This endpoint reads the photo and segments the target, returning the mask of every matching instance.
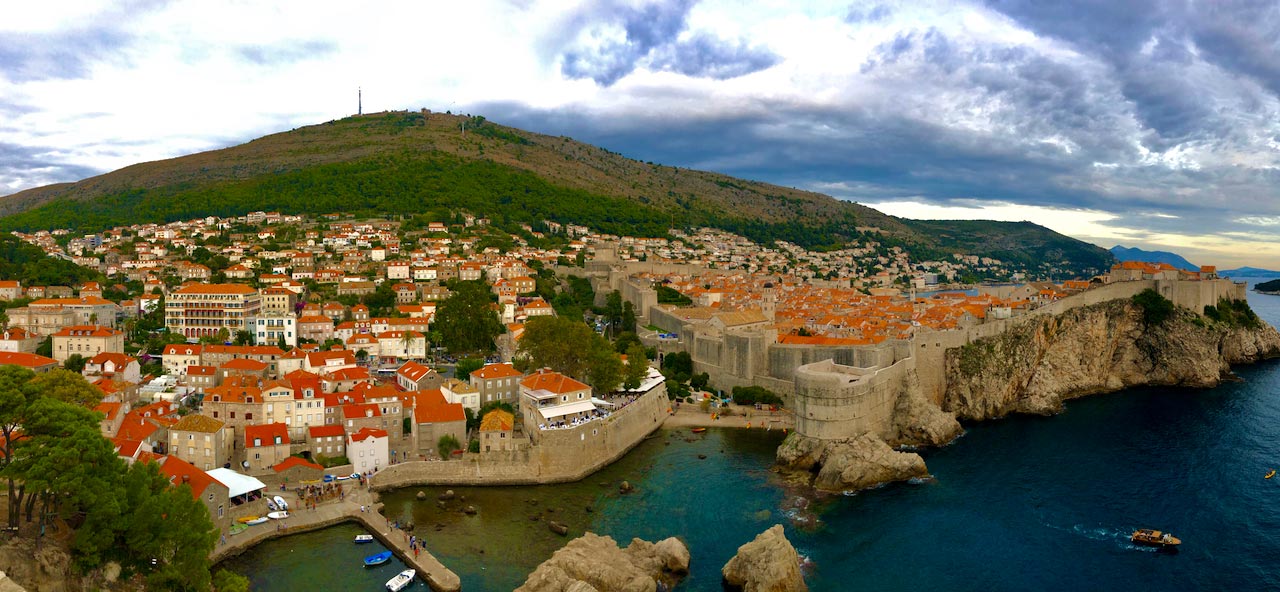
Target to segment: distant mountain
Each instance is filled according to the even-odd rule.
[[[1224,270],[1219,270],[1218,273],[1221,276],[1236,278],[1257,277],[1280,277],[1280,271],[1270,270],[1251,267],[1241,267],[1236,269]]]
[[[1191,263],[1181,256],[1175,253],[1164,251],[1148,251],[1138,248],[1130,248],[1120,245],[1116,245],[1109,250],[1119,261],[1136,261],[1154,263],[1165,263],[1177,268],[1193,271],[1198,271],[1200,267]]]
[[[664,237],[669,229],[709,226],[737,233],[764,245],[781,239],[814,250],[863,245],[888,258],[891,247],[901,247],[919,262],[958,254],[997,258],[1034,276],[1085,277],[1106,269],[1115,259],[1105,250],[1031,223],[902,220],[862,205],[815,193],[712,173],[633,160],[603,148],[495,124],[482,117],[403,111],[355,116],[270,135],[237,146],[160,161],[138,164],[80,181],[30,189],[0,199],[0,231],[69,228],[79,233],[144,222],[160,223],[209,216],[237,216],[259,210],[316,215],[330,213],[411,218],[417,221],[449,221],[458,210],[486,216],[499,228],[518,233],[523,225],[539,229],[543,221],[584,225],[603,233]]]

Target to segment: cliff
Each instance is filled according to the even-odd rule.
[[[1280,355],[1280,333],[1265,323],[1216,322],[1183,308],[1175,308],[1162,322],[1150,323],[1144,316],[1144,309],[1129,298],[1074,308],[1056,316],[1031,317],[997,336],[981,339],[946,352],[946,388],[942,407],[962,420],[982,420],[1002,417],[1011,413],[1050,414],[1060,412],[1065,400],[1139,386],[1213,387],[1232,377],[1230,366]]]

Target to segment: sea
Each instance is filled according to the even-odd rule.
[[[435,498],[444,488],[410,488],[384,495],[386,513],[413,524],[433,554],[461,576],[464,591],[511,590],[567,540],[589,530],[626,544],[634,537],[652,541],[678,536],[691,548],[691,573],[676,590],[721,591],[720,570],[741,545],[778,523],[802,557],[806,582],[812,591],[1025,590],[1280,590],[1280,478],[1264,479],[1265,473],[1280,466],[1280,360],[1235,368],[1240,380],[1211,389],[1146,388],[1070,401],[1063,413],[1052,417],[1015,417],[965,426],[966,434],[945,448],[922,450],[932,478],[845,495],[818,496],[770,471],[781,432],[758,430],[661,430],[616,463],[578,483],[535,487],[453,488],[457,497],[441,508]],[[255,592],[310,590],[375,590],[403,567],[397,562],[375,569],[362,568],[360,558],[381,549],[350,543],[360,527],[350,524],[268,542],[219,565],[248,576]],[[1129,543],[1131,531],[1145,527],[1169,531],[1184,541],[1178,553],[1158,552]],[[1280,326],[1280,297],[1249,293],[1250,305],[1264,320]],[[546,524],[552,519],[570,526],[569,538],[553,534]],[[635,488],[629,495],[618,491],[624,479]],[[460,511],[469,504],[478,510],[474,516]]]

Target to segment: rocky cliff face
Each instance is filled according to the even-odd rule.
[[[752,541],[740,546],[737,553],[722,569],[724,587],[729,590],[740,590],[744,592],[802,592],[807,590],[800,569],[799,554],[786,538],[782,525],[775,525],[759,535]]]
[[[1268,325],[1252,328],[1216,323],[1185,309],[1178,309],[1159,325],[1146,326],[1141,308],[1129,300],[1117,300],[1070,310],[1062,315],[1030,318],[998,336],[982,339],[947,352],[944,408],[963,420],[981,420],[1001,417],[1011,413],[1053,414],[1061,411],[1064,400],[1138,386],[1161,385],[1212,388],[1231,375],[1230,364],[1253,362],[1280,354],[1280,333]]]
[[[630,545],[622,550],[612,538],[588,532],[567,544],[535,570],[516,592],[655,592],[661,583],[668,590],[688,572],[690,556],[687,547],[677,539],[671,537],[654,544],[635,538]]]

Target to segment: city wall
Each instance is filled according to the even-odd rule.
[[[908,357],[885,367],[865,368],[838,364],[830,359],[802,366],[795,373],[797,395],[795,404],[796,430],[805,436],[821,439],[833,439],[846,438],[855,434],[870,432],[884,439],[889,438],[894,408],[903,387],[908,384],[909,373],[917,368],[915,359]]]
[[[440,461],[416,461],[396,464],[379,471],[370,481],[373,490],[382,490],[421,485],[529,485],[578,481],[618,459],[660,427],[669,407],[664,382],[604,419],[589,422],[574,428],[544,431],[540,434],[539,443],[520,451],[465,454],[462,460]]]

